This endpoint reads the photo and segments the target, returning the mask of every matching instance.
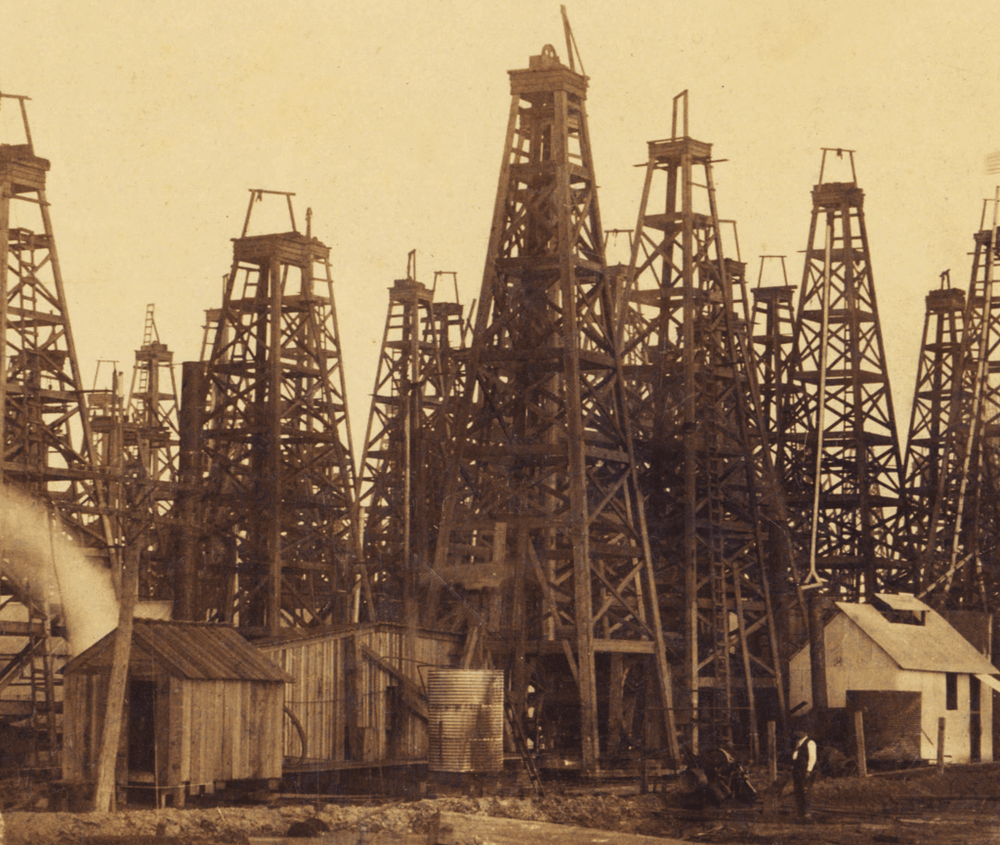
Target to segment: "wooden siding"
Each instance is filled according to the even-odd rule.
[[[945,752],[949,763],[968,763],[971,755],[970,725],[969,675],[960,673],[957,678],[958,706],[957,710],[946,710],[945,672],[902,670],[871,638],[841,613],[830,621],[825,630],[825,647],[827,671],[827,691],[829,707],[846,708],[848,691],[875,689],[917,692],[921,697],[921,757],[932,761],[937,755],[937,719],[942,716],[946,718]],[[808,648],[803,648],[792,657],[790,671],[790,705],[794,706],[801,701],[808,702],[808,710],[812,707],[811,668]],[[985,729],[981,746],[982,762],[992,761],[992,744],[985,732],[992,723],[993,697],[985,687],[981,693],[981,722]]]
[[[107,698],[108,676],[70,675],[64,681],[64,705],[62,762],[63,779],[76,782],[92,780],[96,774],[96,764],[104,715],[103,708]]]
[[[307,742],[304,752],[297,731],[286,718],[284,725],[283,749],[290,760],[359,761],[417,760],[427,758],[427,723],[415,714],[392,689],[399,686],[399,678],[364,655],[362,647],[372,650],[384,663],[421,690],[426,691],[426,668],[454,666],[461,641],[454,635],[418,630],[412,656],[404,654],[407,645],[404,627],[385,623],[296,641],[260,643],[257,647],[294,679],[286,687],[285,704],[302,724]]]
[[[155,725],[152,740],[155,745],[156,781],[161,787],[212,784],[218,781],[277,778],[282,774],[282,734],[284,683],[243,680],[191,681],[160,672],[156,677]],[[95,775],[107,690],[107,675],[74,673],[66,677],[66,701],[64,729],[63,778],[70,781],[91,781]],[[123,748],[127,748],[128,730],[126,726],[122,736]]]
[[[208,784],[218,781],[279,778],[282,771],[282,751],[280,739],[280,726],[282,721],[283,693],[281,685],[268,683],[209,681],[180,681],[171,678],[169,699],[171,712],[180,716],[171,720],[170,727],[168,768],[163,774],[167,785],[192,784]]]

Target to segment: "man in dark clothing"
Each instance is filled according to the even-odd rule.
[[[803,731],[797,731],[794,735],[794,746],[792,756],[792,766],[793,782],[797,811],[799,818],[805,820],[810,818],[809,793],[811,789],[817,757],[817,750],[816,743]]]

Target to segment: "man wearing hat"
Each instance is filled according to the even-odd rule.
[[[799,818],[805,820],[810,818],[809,805],[809,792],[811,788],[817,757],[817,747],[815,741],[809,737],[807,733],[801,730],[795,732],[793,738],[794,744],[792,756],[792,764],[793,784],[797,810]]]

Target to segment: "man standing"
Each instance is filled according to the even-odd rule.
[[[812,784],[814,770],[817,758],[817,745],[804,731],[796,731],[794,735],[794,746],[792,756],[792,766],[793,782],[797,811],[799,818],[805,820],[810,819],[809,794]]]

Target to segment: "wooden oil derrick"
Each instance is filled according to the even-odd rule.
[[[148,304],[146,313],[142,345],[135,353],[135,361],[128,398],[126,414],[130,422],[138,426],[141,437],[134,446],[134,461],[141,464],[146,475],[154,481],[171,482],[176,475],[179,432],[177,423],[178,397],[173,364],[173,353],[166,344],[161,342],[155,321],[153,304]]]
[[[0,143],[0,411],[0,441],[3,451],[0,482],[18,489],[52,512],[46,522],[51,533],[69,533],[118,573],[115,563],[119,528],[107,508],[107,477],[95,467],[92,437],[46,192],[46,176],[51,162],[35,154],[26,108],[27,97],[0,94],[0,109],[14,107],[24,132],[14,143]],[[27,637],[18,653],[3,655],[5,665],[0,668],[0,691],[26,677],[30,697],[7,705],[31,705],[26,715],[34,736],[32,757],[25,765],[46,766],[57,760],[59,720],[56,688],[62,684],[57,669],[65,649],[60,640],[66,634],[55,596],[42,595],[30,584],[13,578],[9,563],[24,553],[8,537],[0,551],[0,606],[15,602],[26,606],[25,622],[6,623],[4,633]],[[22,566],[38,566],[42,561],[15,560]]]
[[[274,234],[248,235],[254,204],[277,192],[252,190],[244,230],[234,242],[232,267],[225,284],[222,304],[210,328],[209,354],[200,366],[185,366],[181,417],[181,475],[185,490],[179,508],[184,525],[184,558],[179,599],[180,614],[231,621],[248,630],[276,632],[281,626],[310,626],[349,622],[358,601],[355,482],[341,352],[329,262],[329,248],[295,226],[291,195],[285,193],[292,231]]]
[[[138,598],[144,600],[170,600],[174,595],[179,526],[174,509],[176,499],[179,462],[178,400],[173,367],[173,353],[160,340],[154,319],[154,306],[149,304],[146,311],[142,345],[135,353],[135,362],[127,398],[123,397],[118,371],[112,372],[112,387],[108,390],[95,390],[90,393],[89,410],[96,462],[109,473],[108,498],[110,508],[123,528],[123,543],[138,555]]]
[[[783,468],[778,460],[785,452],[780,443],[785,431],[784,413],[788,405],[787,395],[792,344],[794,339],[794,300],[795,286],[788,284],[784,256],[762,256],[757,285],[752,291],[753,309],[752,317],[754,360],[756,364],[762,414],[770,434],[769,441],[776,474],[781,479]],[[766,262],[770,259],[780,261],[783,284],[762,284]]]
[[[522,70],[510,71],[511,107],[482,287],[459,407],[433,571],[428,574],[428,623],[469,632],[468,664],[506,666],[515,719],[532,718],[535,749],[542,755],[579,756],[584,773],[597,773],[603,756],[614,753],[623,734],[645,736],[647,749],[666,743],[677,759],[669,674],[625,404],[616,336],[616,283],[607,272],[585,108],[587,80],[548,46]]]
[[[683,659],[683,702],[678,701],[690,744],[696,751],[706,730],[709,742],[734,742],[758,752],[757,696],[768,687],[772,712],[784,714],[785,689],[771,591],[783,588],[790,564],[788,539],[783,533],[781,503],[768,451],[750,346],[743,263],[723,256],[712,171],[711,146],[688,136],[687,91],[674,99],[672,138],[648,143],[648,161],[628,274],[629,319],[625,323],[625,352],[632,413],[665,626]]]
[[[143,534],[139,557],[138,580],[139,597],[143,599],[167,599],[173,597],[179,526],[175,514],[179,468],[178,392],[173,363],[173,352],[160,339],[154,316],[154,304],[148,304],[146,313],[142,345],[136,350],[132,379],[127,400],[125,438],[124,438],[127,505]]]
[[[1000,480],[997,439],[1000,432],[1000,301],[997,290],[998,233],[995,212],[992,226],[976,232],[969,292],[965,305],[960,291],[942,290],[928,296],[928,325],[932,318],[932,296],[938,327],[930,344],[927,330],[918,383],[921,390],[920,374],[928,373],[911,426],[907,471],[911,500],[905,535],[911,587],[924,599],[941,609],[962,609],[992,612],[1000,605],[997,544],[1000,539],[1000,512],[995,491]]]
[[[430,567],[436,539],[434,521],[441,508],[446,447],[453,435],[448,415],[452,408],[458,368],[457,354],[465,344],[462,306],[457,302],[435,302],[435,291],[416,280],[415,253],[410,254],[406,279],[396,280],[389,292],[389,303],[359,476],[357,498],[365,520],[362,546],[364,563],[371,581],[374,606],[369,613],[373,620],[418,622],[419,616],[419,575]]]
[[[958,498],[956,485],[962,483],[948,454],[949,447],[964,449],[965,437],[960,438],[955,425],[967,437],[970,430],[967,420],[962,420],[963,370],[967,362],[965,325],[966,297],[963,290],[950,287],[949,276],[945,272],[940,288],[929,292],[926,298],[925,318],[904,465],[904,488],[908,503],[902,514],[897,534],[904,567],[898,586],[906,591],[919,592],[924,578],[940,566],[941,561],[950,559]]]
[[[863,207],[864,194],[857,184],[852,151],[823,149],[819,181],[812,191],[813,206],[796,324],[783,456],[793,536],[807,572],[806,586],[824,586],[829,593],[850,601],[871,595],[895,579],[898,566],[893,562],[892,529],[901,500],[901,458],[879,320]],[[849,159],[851,181],[823,181],[830,152]]]
[[[26,112],[26,97],[0,94],[0,106],[15,104],[20,109],[25,143],[0,144],[0,287],[3,293],[0,328],[3,345],[0,390],[0,420],[4,457],[0,471],[0,479],[54,507],[77,537],[106,557],[114,545],[115,529],[105,509],[106,491],[93,466],[90,428],[45,187],[50,161],[35,155]]]

